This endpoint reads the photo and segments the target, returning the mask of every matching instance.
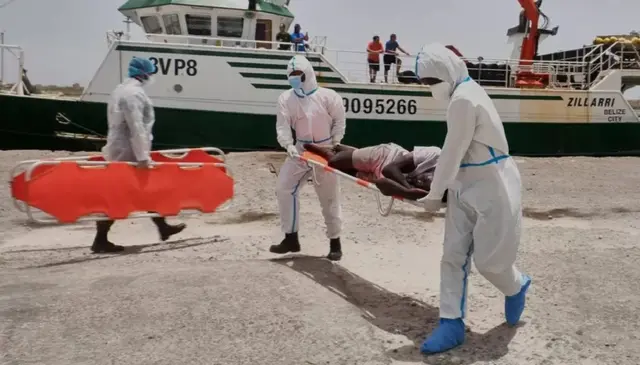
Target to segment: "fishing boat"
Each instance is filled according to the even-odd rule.
[[[107,129],[106,104],[113,89],[126,78],[127,66],[132,57],[148,57],[158,66],[155,83],[145,88],[155,106],[154,149],[203,146],[214,146],[227,150],[270,150],[279,148],[275,136],[276,99],[287,88],[286,65],[294,54],[304,54],[314,66],[320,86],[334,89],[342,96],[347,115],[347,133],[342,143],[357,146],[394,142],[411,149],[415,145],[442,145],[446,131],[446,104],[433,99],[427,86],[420,85],[411,77],[416,58],[404,57],[400,78],[391,69],[389,82],[370,82],[368,72],[367,55],[361,52],[335,50],[327,46],[326,38],[318,37],[309,40],[303,51],[282,49],[275,39],[281,23],[288,29],[294,20],[287,0],[130,0],[118,9],[129,20],[145,30],[146,41],[131,41],[127,32],[110,32],[108,53],[80,97],[72,98],[30,93],[24,82],[19,80],[10,93],[0,94],[1,127],[0,149],[98,150],[103,144]],[[464,58],[463,51],[454,45],[447,46],[465,60],[472,78],[482,85],[493,100],[504,122],[512,153],[519,155],[630,155],[639,152],[640,128],[638,116],[622,92],[640,83],[640,56],[637,45],[623,37],[570,50],[539,55],[537,49],[540,43],[558,33],[558,27],[550,28],[548,18],[540,10],[541,1],[519,0],[523,7],[518,25],[508,30],[507,37],[514,47],[510,58],[496,60]],[[23,75],[23,63],[20,57],[18,75]],[[540,18],[545,24],[537,26]]]

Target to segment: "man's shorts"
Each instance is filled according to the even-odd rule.
[[[400,156],[410,152],[398,145],[393,143],[387,143],[355,150],[352,155],[352,161],[354,168],[360,172],[371,174],[377,178],[383,178],[382,170],[390,163]]]
[[[369,68],[374,71],[377,72],[381,69],[380,68],[379,62],[374,62],[370,60],[368,60]]]
[[[383,58],[385,67],[385,70],[389,70],[391,64],[395,64],[397,61],[397,56],[392,54],[385,54]]]

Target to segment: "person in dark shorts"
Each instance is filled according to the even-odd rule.
[[[384,48],[380,40],[379,36],[375,35],[373,38],[372,42],[369,43],[367,47],[368,59],[370,82],[375,83],[377,74],[380,69],[380,54],[384,53]]]
[[[409,56],[411,55],[403,49],[398,43],[396,34],[391,34],[390,40],[386,42],[385,47],[385,53],[383,58],[384,64],[384,70],[385,83],[388,83],[388,73],[392,64],[396,64],[396,75],[400,74],[401,63],[401,59],[397,58],[398,50]]]

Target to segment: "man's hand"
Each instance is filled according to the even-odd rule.
[[[142,161],[139,161],[136,166],[136,167],[141,168],[150,168],[151,166],[151,160],[146,160]]]
[[[430,196],[428,195],[425,197],[417,200],[417,202],[422,204],[426,212],[436,212],[440,210],[441,208],[445,206],[442,202],[441,199],[434,199]]]
[[[300,155],[299,154],[295,146],[293,145],[289,145],[286,149],[288,155],[292,158],[296,158]]]

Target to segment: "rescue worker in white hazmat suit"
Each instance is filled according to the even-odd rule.
[[[129,63],[128,78],[113,91],[107,107],[108,115],[108,129],[107,142],[102,151],[107,161],[117,161],[136,162],[140,168],[150,168],[152,161],[150,155],[152,144],[152,130],[155,120],[154,108],[143,88],[150,80],[152,75],[155,71],[155,66],[147,59],[134,57]],[[97,232],[91,249],[94,253],[117,252],[125,250],[123,246],[116,245],[108,240],[108,232],[115,221],[108,220],[104,221],[97,221]],[[151,219],[157,226],[161,240],[166,241],[169,237],[182,231],[186,228],[186,224],[171,225],[167,223],[164,217],[155,217]]]
[[[331,260],[340,260],[342,256],[340,237],[342,225],[340,198],[340,187],[337,175],[318,169],[314,171],[305,163],[300,161],[295,157],[303,153],[303,144],[312,143],[323,145],[339,145],[344,136],[346,127],[345,110],[342,99],[335,91],[318,86],[314,70],[310,63],[304,56],[296,55],[290,60],[287,70],[288,80],[292,88],[282,93],[278,100],[276,129],[278,143],[289,153],[279,173],[276,190],[280,214],[281,228],[286,237],[281,243],[270,247],[270,252],[281,254],[300,251],[298,236],[299,214],[299,191],[310,176],[314,175],[314,187],[320,202],[330,244],[330,251],[327,257]],[[296,141],[293,140],[292,129],[295,131]]]
[[[509,148],[501,119],[492,101],[484,89],[469,77],[465,63],[450,50],[439,44],[424,46],[416,59],[416,73],[422,84],[429,85],[434,99],[448,102],[447,117],[447,133],[440,157],[437,163],[430,191],[426,197],[420,200],[428,211],[438,211],[444,192],[448,189],[443,255],[441,263],[440,312],[439,325],[422,344],[421,351],[425,353],[434,353],[446,351],[463,343],[465,335],[464,317],[466,308],[467,286],[471,255],[479,272],[505,295],[505,317],[508,325],[516,325],[524,310],[526,294],[532,279],[520,273],[515,265],[521,232],[521,178],[516,163],[509,155]]]

